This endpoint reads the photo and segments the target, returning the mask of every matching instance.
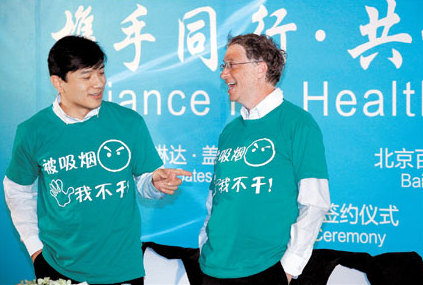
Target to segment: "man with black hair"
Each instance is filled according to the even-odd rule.
[[[322,135],[320,129],[310,114],[286,100],[281,91],[276,85],[280,79],[285,62],[285,55],[270,38],[264,35],[247,34],[230,39],[224,59],[221,76],[227,85],[230,100],[242,104],[241,114],[226,126],[219,137],[218,153],[207,203],[209,214],[200,235],[200,266],[205,275],[203,284],[212,285],[240,284],[267,285],[288,284],[292,277],[300,275],[311,255],[314,243],[325,215],[330,205],[327,170]]]
[[[133,110],[102,100],[106,81],[104,70],[106,57],[98,44],[83,37],[68,36],[57,41],[50,51],[48,61],[51,82],[58,91],[58,95],[52,106],[42,110],[18,126],[15,139],[11,161],[4,180],[5,196],[14,224],[34,263],[36,278],[49,277],[53,279],[69,279],[74,283],[86,281],[90,284],[143,284],[144,271],[142,258],[140,216],[136,201],[136,192],[147,198],[158,199],[165,194],[173,194],[182,182],[178,175],[192,175],[186,170],[161,168],[162,162],[155,148],[143,118]],[[35,187],[38,178],[38,191]]]

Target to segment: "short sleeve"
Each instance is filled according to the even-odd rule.
[[[304,120],[297,124],[294,131],[292,151],[293,151],[293,164],[297,182],[305,178],[315,178],[328,179],[328,174],[322,134],[320,128],[310,115],[307,115]]]
[[[6,171],[6,175],[9,179],[18,184],[23,185],[31,185],[35,181],[39,174],[39,167],[37,162],[34,158],[35,154],[35,144],[36,140],[34,134],[27,128],[23,125],[19,125],[16,132],[12,153],[11,160],[9,166]]]
[[[155,147],[150,134],[148,130],[147,126],[143,118],[140,115],[139,118],[136,122],[135,131],[136,141],[134,147],[133,156],[133,167],[132,171],[134,176],[139,176],[145,173],[154,171],[158,168],[163,165],[163,163]]]

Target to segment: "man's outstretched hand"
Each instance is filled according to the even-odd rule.
[[[178,188],[178,186],[182,184],[182,180],[176,176],[191,176],[192,174],[191,172],[181,169],[171,169],[159,168],[153,172],[152,182],[154,187],[160,191],[169,195],[173,195]]]

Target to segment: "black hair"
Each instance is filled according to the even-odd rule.
[[[50,76],[56,75],[66,81],[66,76],[68,72],[73,72],[80,69],[89,68],[99,68],[103,66],[107,59],[107,58],[101,47],[95,42],[81,36],[66,36],[57,41],[50,50],[48,58],[48,65]]]

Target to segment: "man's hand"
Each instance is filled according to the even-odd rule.
[[[288,281],[288,285],[291,281],[292,277],[292,275],[291,275],[287,273],[286,274],[287,279]]]
[[[181,175],[186,176],[192,176],[192,173],[188,171],[180,169],[168,169],[160,168],[153,172],[152,182],[154,187],[160,191],[167,194],[172,195],[177,190],[179,185],[181,185],[182,181],[179,177],[176,177]]]
[[[42,249],[39,250],[35,252],[35,253],[31,255],[32,260],[33,264],[36,258],[42,251]]]

